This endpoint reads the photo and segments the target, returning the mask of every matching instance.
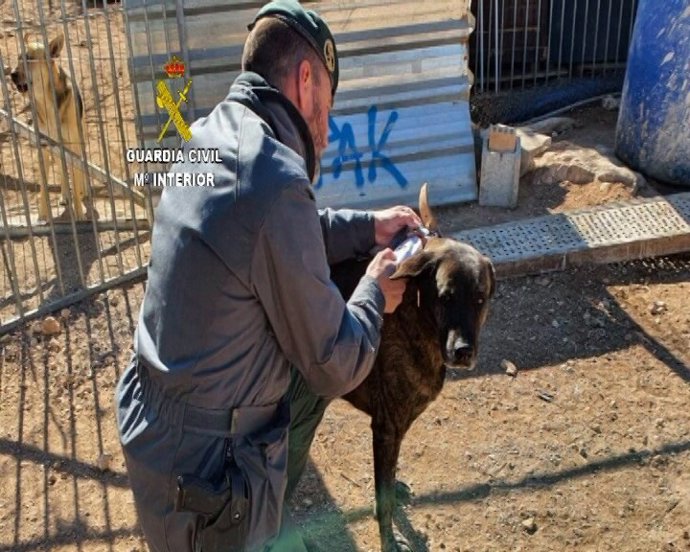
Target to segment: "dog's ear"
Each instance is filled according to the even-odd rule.
[[[394,273],[389,278],[393,280],[403,278],[415,277],[434,264],[436,259],[436,255],[427,251],[423,251],[405,260],[399,265]]]
[[[496,279],[495,270],[493,264],[488,257],[485,257],[488,266],[489,274],[490,289],[489,292],[488,297],[492,297],[494,295],[496,288]]]
[[[31,34],[31,32],[29,31],[24,34],[23,39],[24,43],[27,44],[30,42]]]
[[[65,39],[64,35],[65,34],[61,33],[50,41],[49,46],[50,57],[54,58],[58,57],[61,52],[64,45]]]
[[[428,203],[428,183],[424,183],[420,189],[419,198],[419,208],[420,216],[425,227],[440,236],[440,234],[437,221]]]

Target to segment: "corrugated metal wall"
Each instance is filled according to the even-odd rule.
[[[436,0],[427,3],[414,0],[345,0],[341,1],[303,2],[326,18],[335,35],[341,61],[341,79],[330,124],[330,145],[322,161],[322,176],[315,189],[321,206],[375,206],[401,202],[415,204],[420,185],[428,180],[432,204],[476,200],[474,153],[468,107],[469,89],[467,43],[471,28],[467,0]],[[131,60],[131,72],[139,115],[138,132],[147,146],[155,146],[158,133],[169,116],[155,105],[155,79],[164,78],[162,67],[174,53],[184,60],[193,80],[186,116],[187,121],[206,114],[225,96],[238,71],[247,25],[264,2],[241,0],[125,0]],[[176,137],[166,145],[178,145]]]

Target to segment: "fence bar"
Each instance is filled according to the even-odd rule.
[[[510,52],[510,89],[513,90],[513,82],[515,79],[515,43],[517,39],[517,6],[518,0],[513,0],[513,46]]]
[[[500,59],[501,53],[502,35],[499,41],[499,7],[498,0],[494,0],[495,14],[495,83],[495,92],[499,92],[500,82]]]
[[[595,27],[595,31],[593,51],[592,60],[592,77],[594,77],[596,69],[597,63],[599,28],[600,16],[601,0],[597,0],[597,6]]]
[[[603,74],[605,75],[607,71],[608,59],[609,46],[611,29],[612,5],[609,0],[608,7],[608,13],[606,31],[605,44],[604,57]]]
[[[536,86],[539,69],[539,56],[541,33],[541,24],[542,4],[542,0],[538,0],[537,17],[536,45],[535,51],[534,72],[534,80],[533,85]]]
[[[526,0],[525,12],[524,17],[524,25],[523,48],[523,63],[522,84],[522,88],[525,89],[525,83],[526,73],[525,73],[527,61],[528,27],[530,8],[530,0]]]
[[[569,61],[569,79],[572,79],[573,73],[574,60],[575,40],[576,25],[577,15],[577,10],[578,2],[576,1],[573,5],[571,36],[570,56]],[[565,0],[563,0],[563,9],[565,12]]]
[[[185,21],[184,8],[184,0],[176,0],[176,16],[178,27],[178,32],[182,56],[186,67],[191,67],[190,62]],[[195,120],[195,111],[196,105],[194,97],[194,89],[192,88],[189,95],[188,114],[191,120]]]
[[[619,14],[618,21],[618,29],[616,43],[616,52],[615,56],[616,60],[616,64],[620,62],[620,48],[622,31],[623,23],[623,15],[625,4],[625,2],[621,1]],[[631,16],[632,19],[632,13]]]
[[[480,61],[479,59],[480,67],[480,88],[483,93],[484,90],[484,85],[485,81],[484,74],[484,62],[485,58],[484,53],[484,25],[485,21],[484,16],[484,0],[479,0],[479,19],[481,23],[479,26],[481,30],[480,35]]]
[[[584,76],[584,71],[586,55],[586,46],[588,42],[588,26],[589,4],[589,0],[585,0],[585,5],[583,33],[582,47],[581,51],[582,53],[581,58],[580,73],[580,77]]]

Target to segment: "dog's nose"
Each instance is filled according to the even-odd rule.
[[[454,361],[459,364],[469,364],[473,354],[473,347],[469,346],[464,343],[456,343],[453,352]]]
[[[473,346],[463,337],[457,332],[451,331],[448,337],[446,348],[448,360],[457,365],[469,365],[472,361],[474,350]]]

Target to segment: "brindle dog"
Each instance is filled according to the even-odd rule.
[[[405,551],[411,548],[401,535],[394,533],[392,520],[396,502],[396,488],[395,473],[402,440],[413,422],[438,395],[442,388],[447,367],[472,371],[476,362],[479,334],[488,314],[488,305],[495,289],[495,275],[491,261],[471,246],[449,238],[429,237],[422,250],[401,263],[391,278],[409,278],[402,303],[393,314],[385,315],[380,349],[372,371],[364,383],[343,398],[360,410],[370,415],[372,419],[376,506],[383,552]],[[347,262],[333,267],[332,277],[344,297],[349,297],[366,268],[367,262]],[[425,185],[420,194],[420,211],[423,222],[432,231],[436,230],[436,223],[428,207]]]

